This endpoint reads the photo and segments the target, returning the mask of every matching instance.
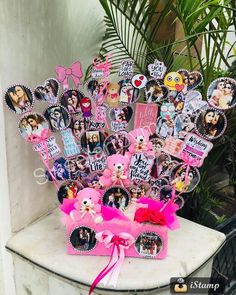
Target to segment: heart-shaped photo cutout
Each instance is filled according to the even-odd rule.
[[[166,86],[162,85],[158,82],[155,80],[149,80],[146,85],[145,89],[145,93],[146,101],[149,103],[157,103],[163,101],[168,95],[168,89]]]
[[[122,122],[129,123],[130,119],[131,120],[133,113],[133,109],[129,106],[125,106],[127,107],[119,108],[114,108],[110,110],[110,119],[113,121],[119,122],[122,123]]]
[[[59,83],[56,79],[52,78],[48,78],[43,84],[44,85],[39,85],[35,88],[34,93],[36,99],[48,102],[50,104],[56,104],[57,102],[57,98],[59,91]]]
[[[203,79],[202,74],[200,72],[196,71],[189,72],[189,71],[184,69],[180,69],[179,71],[178,69],[178,73],[182,76],[183,82],[186,88],[186,91],[189,91],[196,88],[202,83]],[[183,87],[182,91],[184,89]]]

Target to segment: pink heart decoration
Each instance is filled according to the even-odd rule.
[[[178,92],[182,91],[184,88],[184,84],[175,84],[175,87]]]

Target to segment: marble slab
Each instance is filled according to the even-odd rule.
[[[162,287],[168,285],[171,277],[185,277],[196,271],[214,255],[224,242],[226,236],[219,232],[189,221],[180,217],[181,228],[175,231],[169,232],[169,248],[167,258],[163,260],[140,259],[134,258],[126,258],[117,285],[117,290],[147,290]],[[109,257],[75,256],[66,254],[66,250],[65,243],[66,239],[64,227],[60,220],[60,213],[55,209],[52,213],[32,224],[13,236],[7,243],[7,248],[25,258],[49,271],[83,285],[90,285],[98,273],[105,267],[109,260]]]

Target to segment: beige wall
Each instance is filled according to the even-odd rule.
[[[102,22],[103,16],[103,11],[98,1],[94,0],[85,1],[81,0],[12,0],[1,1],[0,17],[1,21],[0,34],[1,45],[0,52],[1,75],[0,80],[2,90],[12,83],[21,82],[33,87],[48,77],[54,76],[54,67],[58,64],[69,66],[75,59],[80,59],[85,69],[98,49],[98,45],[102,35],[103,26]],[[18,117],[5,109],[7,157],[8,178],[12,221],[12,231],[17,231],[42,214],[54,207],[56,202],[55,192],[51,184],[43,185],[37,185],[36,180],[32,174],[34,169],[42,166],[37,156],[32,150],[31,146],[20,137],[16,128]],[[38,103],[40,111],[47,106],[43,103]]]

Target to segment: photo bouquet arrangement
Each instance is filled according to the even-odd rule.
[[[18,125],[20,134],[40,156],[46,168],[45,176],[55,185],[60,208],[66,228],[67,238],[67,250],[68,254],[111,256],[110,260],[106,268],[101,271],[91,286],[90,294],[98,283],[116,285],[120,270],[125,257],[165,259],[168,248],[168,230],[178,229],[179,225],[176,213],[184,204],[184,195],[194,190],[200,181],[200,174],[198,168],[202,166],[205,158],[213,146],[212,141],[222,135],[226,129],[227,121],[224,112],[236,105],[236,81],[230,78],[220,78],[212,82],[208,89],[206,101],[196,89],[203,82],[201,73],[181,69],[176,72],[167,72],[164,63],[157,60],[148,65],[149,76],[134,73],[134,65],[132,60],[124,60],[119,68],[117,82],[111,82],[109,78],[111,67],[108,54],[105,61],[95,58],[90,78],[82,89],[81,80],[83,74],[80,62],[76,61],[69,68],[55,66],[56,78],[49,78],[33,90],[23,84],[12,85],[5,91],[5,102],[9,109],[20,117]],[[35,100],[45,103],[47,107],[42,114],[33,112]],[[62,149],[57,142],[53,132],[59,132],[63,143]],[[74,88],[70,88],[69,82],[74,82]],[[60,94],[60,83],[63,89]]]

